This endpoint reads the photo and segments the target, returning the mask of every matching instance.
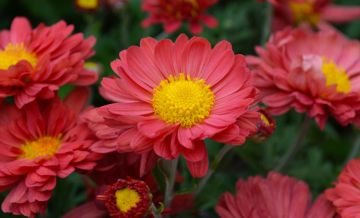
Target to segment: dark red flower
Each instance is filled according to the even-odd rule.
[[[217,3],[219,0],[144,0],[142,4],[142,9],[150,14],[148,18],[143,21],[143,26],[147,27],[151,25],[160,23],[164,25],[165,32],[171,33],[177,30],[184,23],[189,23],[189,27],[191,32],[195,34],[198,34],[202,32],[202,23],[203,23],[212,29],[218,25],[218,21],[214,17],[207,14],[206,10]]]

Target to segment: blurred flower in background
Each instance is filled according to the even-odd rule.
[[[299,112],[306,112],[310,117],[314,118],[321,128],[324,128],[326,121],[329,116],[333,116],[341,125],[347,125],[351,123],[359,125],[360,99],[359,93],[360,83],[360,43],[355,40],[350,40],[340,33],[334,30],[328,28],[319,32],[314,32],[308,28],[287,29],[273,34],[264,48],[260,47],[255,48],[260,57],[249,56],[247,59],[255,73],[255,85],[260,89],[262,102],[268,106],[267,110],[272,114],[277,115],[283,114],[292,108]]]
[[[346,6],[334,5],[331,0],[268,0],[273,6],[274,10],[273,31],[280,30],[287,26],[296,25],[303,23],[306,23],[315,26],[323,22],[342,23],[351,21],[360,18],[360,6]]]
[[[328,202],[323,194],[319,196],[315,202],[311,205],[311,194],[306,183],[295,179],[291,177],[285,176],[275,172],[270,172],[265,180],[259,176],[251,177],[246,181],[240,179],[236,185],[236,194],[226,193],[222,195],[216,207],[216,211],[221,218],[278,218],[282,217],[287,218],[336,218],[337,216],[334,207]]]
[[[147,27],[154,24],[163,24],[165,32],[170,33],[174,32],[180,28],[183,23],[188,23],[190,31],[194,34],[198,34],[202,32],[202,25],[204,24],[211,28],[215,28],[218,24],[218,21],[212,16],[207,14],[207,9],[216,4],[219,0],[144,0],[142,4],[142,8],[144,11],[149,13],[149,17],[145,19],[142,23],[144,27]]]
[[[79,9],[87,11],[96,11],[100,6],[100,0],[75,0],[75,4]]]
[[[129,0],[75,0],[75,6],[79,9],[86,12],[94,12],[98,11],[101,7],[103,7],[114,10],[118,10],[122,8],[128,1]]]
[[[95,37],[90,37],[86,40],[81,33],[71,35],[74,27],[61,21],[49,27],[42,24],[33,29],[26,18],[18,17],[13,20],[10,30],[2,30],[0,33],[0,97],[5,97],[14,96],[17,107],[22,107],[38,98],[43,99],[53,98],[60,87],[67,84],[86,86],[97,82],[98,74],[84,68],[84,61],[95,53],[93,49],[95,42]]]

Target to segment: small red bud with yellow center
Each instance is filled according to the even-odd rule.
[[[258,142],[264,141],[266,139],[270,136],[271,136],[276,127],[276,124],[274,119],[270,116],[266,110],[262,109],[261,109],[258,111],[260,115],[260,119],[257,125],[258,130],[257,131],[252,137],[252,139]]]
[[[142,181],[129,178],[125,179],[127,180],[120,179],[115,183],[106,187],[105,191],[101,194],[97,195],[97,199],[103,202],[108,212],[110,217],[115,218],[141,218],[145,216],[149,213],[152,202],[152,195],[150,190],[146,183]]]

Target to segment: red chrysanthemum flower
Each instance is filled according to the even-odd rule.
[[[109,216],[113,218],[141,218],[145,216],[149,213],[152,202],[152,195],[149,188],[145,182],[129,178],[126,180],[120,179],[115,183],[106,187],[106,190],[101,194],[97,195],[97,200],[103,201],[108,211]]]
[[[341,23],[346,22],[360,18],[360,7],[354,6],[340,6],[331,4],[332,0],[266,0],[274,6],[274,10],[273,30],[280,30],[287,26],[297,24],[306,23],[311,25],[316,26],[322,22],[326,21],[336,23]]]
[[[249,107],[255,103],[256,90],[252,84],[251,74],[247,67],[243,56],[234,54],[230,44],[223,40],[212,49],[208,41],[202,38],[195,37],[189,40],[185,35],[181,35],[174,44],[171,40],[163,40],[159,42],[152,38],[142,39],[140,47],[134,46],[120,53],[120,59],[112,62],[112,68],[119,77],[104,78],[100,91],[104,97],[117,103],[107,105],[89,112],[86,116],[90,126],[101,140],[97,147],[98,152],[108,152],[116,150],[120,152],[133,152],[142,153],[153,149],[157,155],[166,159],[176,159],[181,153],[186,160],[191,173],[195,177],[204,176],[208,168],[208,159],[204,139],[211,138],[217,141],[234,145],[242,144],[250,134],[257,130],[256,125],[260,115]]]
[[[311,117],[315,119],[321,128],[324,128],[326,121],[329,116],[333,116],[341,125],[347,125],[353,122],[359,124],[360,97],[359,93],[360,77],[360,43],[357,41],[351,41],[336,31],[328,28],[318,32],[314,32],[307,28],[299,28],[295,29],[287,29],[274,34],[270,39],[265,48],[259,47],[256,48],[259,57],[248,57],[248,61],[254,69],[255,75],[254,83],[261,91],[262,97],[262,101],[268,106],[267,110],[272,114],[277,115],[283,114],[292,108],[299,112],[306,112]]]
[[[19,17],[14,19],[10,30],[4,30],[0,32],[0,97],[14,96],[16,105],[20,107],[35,100],[36,98],[47,99],[55,96],[55,92],[61,86],[66,84],[83,85],[89,85],[93,83],[97,80],[97,73],[84,69],[83,65],[85,60],[94,54],[92,48],[95,43],[95,37],[84,39],[82,34],[70,35],[73,30],[73,26],[69,26],[63,21],[49,27],[41,24],[33,30],[29,22],[26,18]]]
[[[294,218],[336,218],[337,216],[335,211],[330,202],[327,201],[324,195],[321,195],[311,207],[311,195],[307,185],[303,182],[287,176],[284,176],[274,172],[270,172],[267,178],[265,179],[258,176],[254,177],[250,177],[247,181],[239,180],[236,186],[236,192],[235,196],[230,193],[223,194],[216,208],[216,211],[221,218]]]
[[[354,159],[348,163],[340,174],[338,178],[334,188],[329,189],[326,191],[326,195],[327,199],[331,201],[336,208],[337,211],[342,218],[358,218],[360,213],[360,173],[359,175],[360,169],[360,159]]]
[[[203,23],[212,29],[218,25],[218,21],[212,16],[206,14],[206,10],[212,6],[217,3],[218,0],[144,0],[142,4],[142,9],[150,14],[148,18],[143,21],[143,26],[147,27],[154,24],[160,23],[164,25],[164,29],[166,33],[171,33],[175,31],[180,28],[183,22],[187,22],[189,25],[190,31],[195,34],[198,34],[202,32],[202,23]]]
[[[95,161],[100,158],[99,154],[90,151],[89,148],[94,142],[94,137],[88,128],[87,125],[78,121],[78,114],[86,103],[87,99],[87,92],[82,89],[77,89],[62,103],[60,99],[56,98],[42,102],[33,102],[25,106],[20,110],[13,106],[4,106],[6,113],[1,112],[0,133],[1,138],[0,147],[1,151],[0,158],[0,191],[11,189],[10,193],[6,197],[2,205],[2,210],[13,214],[34,217],[36,213],[42,213],[46,210],[47,201],[51,198],[51,193],[55,186],[57,177],[65,178],[75,170],[91,170],[95,165]]]

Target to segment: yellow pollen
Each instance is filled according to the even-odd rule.
[[[60,146],[61,142],[61,137],[43,136],[36,140],[24,143],[20,148],[22,152],[22,154],[18,158],[29,159],[31,160],[40,157],[48,158],[52,156],[56,153]]]
[[[338,66],[332,61],[326,61],[324,57],[321,70],[324,75],[326,79],[326,86],[329,86],[336,85],[336,91],[340,93],[349,93],[351,90],[351,84],[345,70],[342,68]]]
[[[178,124],[182,127],[189,128],[201,122],[208,117],[214,104],[214,95],[210,88],[203,79],[193,79],[189,76],[185,76],[183,73],[178,76],[170,76],[166,79],[161,81],[160,85],[155,88],[152,101],[152,104],[155,114],[168,124]]]
[[[1,50],[0,51],[0,70],[7,70],[10,66],[14,65],[23,60],[29,61],[28,62],[32,65],[30,66],[35,67],[37,63],[37,59],[35,55],[27,50],[22,43],[18,44],[14,44],[10,43],[6,45],[5,49]]]
[[[136,207],[137,203],[140,201],[140,197],[138,193],[134,190],[129,188],[124,188],[126,189],[117,190],[115,193],[116,204],[118,208],[121,212],[125,213],[132,209],[132,208]]]
[[[266,126],[270,126],[270,122],[266,116],[264,114],[260,113],[260,117],[263,122]]]
[[[80,8],[87,9],[96,9],[98,6],[98,0],[76,0],[77,4]]]
[[[320,15],[314,11],[314,3],[310,2],[301,2],[303,3],[295,2],[290,2],[289,5],[295,20],[298,24],[304,22],[308,23],[315,26],[319,22],[320,18]]]

